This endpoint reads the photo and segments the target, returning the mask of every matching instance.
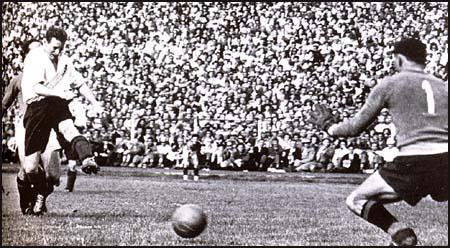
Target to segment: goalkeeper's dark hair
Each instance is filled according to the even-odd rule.
[[[67,39],[67,34],[63,29],[55,27],[56,26],[51,26],[47,31],[45,36],[48,43],[49,42],[50,42],[52,38],[54,38],[62,42],[63,43],[65,43]]]
[[[21,56],[22,54],[22,56],[24,60],[26,56],[30,50],[30,46],[33,42],[37,42],[39,43],[41,42],[37,39],[33,38],[29,40],[23,42],[21,46],[22,50]]]
[[[408,58],[408,59],[413,61],[419,64],[425,65],[426,61],[427,53],[426,45],[416,38],[405,38],[400,41],[395,43],[393,53],[396,54],[401,54]]]

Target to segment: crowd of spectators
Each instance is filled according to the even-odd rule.
[[[393,43],[406,35],[419,37],[428,47],[428,60],[425,71],[445,79],[448,62],[448,30],[447,3],[415,2],[378,3],[366,2],[309,2],[305,3],[283,2],[278,3],[260,2],[247,3],[161,2],[130,3],[86,2],[11,2],[2,4],[2,82],[2,89],[20,71],[22,65],[20,44],[31,37],[43,39],[47,27],[54,25],[64,28],[70,36],[65,49],[107,110],[102,116],[92,116],[87,110],[85,132],[90,138],[99,161],[105,165],[141,167],[178,167],[190,155],[190,142],[192,134],[198,134],[202,143],[201,166],[207,169],[221,169],[284,171],[326,171],[349,172],[373,171],[395,155],[395,127],[387,110],[383,110],[374,124],[358,137],[346,139],[333,139],[305,122],[308,112],[316,102],[326,104],[343,119],[352,117],[362,105],[371,89],[382,78],[394,72],[391,56]],[[15,108],[2,115],[2,131],[3,151],[8,152],[8,144],[13,142]]]

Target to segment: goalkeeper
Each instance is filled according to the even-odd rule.
[[[433,199],[437,201],[448,201],[448,84],[437,78],[424,72],[427,56],[425,44],[414,38],[407,38],[395,44],[393,53],[394,65],[399,72],[392,76],[385,78],[373,88],[367,99],[365,104],[355,117],[340,123],[336,123],[331,111],[324,106],[320,105],[315,105],[315,111],[311,113],[308,122],[318,125],[332,136],[339,136],[343,137],[356,136],[374,121],[383,107],[388,108],[393,117],[394,123],[398,130],[396,137],[399,154],[394,160],[375,172],[347,197],[346,203],[350,210],[391,235],[391,245],[410,246],[418,244],[415,231],[396,219],[383,205],[403,200],[413,207],[423,198],[429,195]]]

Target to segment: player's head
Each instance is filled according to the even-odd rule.
[[[67,39],[67,34],[63,29],[52,26],[47,30],[46,35],[47,46],[48,52],[49,52],[51,57],[58,56],[61,52],[62,51],[64,46]]]
[[[427,53],[426,49],[426,45],[416,38],[405,38],[400,41],[395,43],[393,53],[395,57],[395,63],[398,70],[407,62],[412,62],[424,66],[426,62]]]
[[[28,52],[35,48],[39,47],[41,44],[39,40],[35,39],[30,39],[30,40],[23,42],[22,47],[22,55],[24,59],[27,54],[28,54]]]

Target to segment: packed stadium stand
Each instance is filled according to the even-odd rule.
[[[345,140],[333,139],[305,121],[308,112],[316,102],[326,104],[342,119],[351,118],[363,105],[368,94],[380,79],[394,72],[391,56],[393,42],[405,36],[418,36],[428,47],[428,59],[426,71],[446,80],[448,64],[448,6],[446,2],[346,3],[333,2],[281,3],[257,2],[249,3],[157,2],[139,3],[75,2],[53,3],[31,2],[2,3],[2,90],[22,69],[22,42],[32,38],[44,39],[46,29],[53,25],[65,28],[69,37],[65,50],[105,108],[105,112],[100,116],[92,115],[84,99],[78,99],[79,106],[74,108],[74,116],[81,115],[84,131],[90,138],[98,160],[104,165],[142,167],[178,167],[189,154],[190,137],[194,132],[200,135],[202,144],[202,167],[206,169],[264,170],[273,172],[300,171],[346,171],[336,168],[350,168],[350,163],[341,160],[351,149],[360,156],[359,168],[351,172],[372,172],[395,154],[395,129],[388,110],[384,110],[370,128],[359,136]],[[9,149],[14,141],[14,120],[16,108],[12,107],[2,115],[2,161],[14,161],[14,152]]]

